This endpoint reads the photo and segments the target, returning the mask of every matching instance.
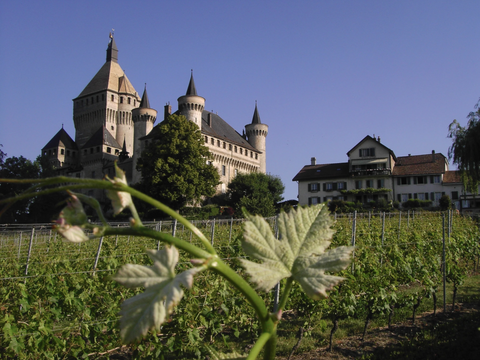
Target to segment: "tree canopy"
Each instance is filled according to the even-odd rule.
[[[242,214],[242,207],[244,207],[249,213],[266,217],[275,215],[276,211],[276,204],[283,200],[284,185],[279,177],[274,176],[261,173],[251,173],[249,174],[238,174],[228,186],[228,195],[230,204],[238,215]]]
[[[0,165],[0,178],[11,179],[27,179],[38,178],[40,169],[38,163],[30,161],[22,156],[18,157],[10,157],[5,159]],[[29,218],[29,208],[33,201],[32,199],[19,201],[12,205],[8,211],[3,214],[1,219],[2,223],[28,222]],[[12,197],[17,195],[29,188],[32,184],[22,184],[0,183],[0,199]]]
[[[467,190],[472,193],[477,193],[480,182],[480,99],[475,106],[473,111],[469,113],[467,117],[468,121],[466,127],[462,127],[458,121],[454,120],[449,126],[449,131],[448,136],[454,141],[448,151],[449,159],[453,160],[453,163],[457,165],[462,174],[462,179]]]
[[[6,211],[2,215],[0,221],[3,223],[21,223],[50,222],[61,209],[60,207],[67,194],[59,193],[54,193],[49,195],[39,196],[29,199],[16,202]],[[6,154],[0,151],[0,178],[9,179],[31,179],[51,177],[56,175],[55,171],[52,165],[46,157],[38,156],[36,160],[32,161],[23,157],[10,157],[3,160]],[[0,183],[0,199],[9,198],[19,194],[31,187],[31,184]]]
[[[142,175],[142,180],[138,186],[142,191],[176,210],[188,203],[198,202],[205,196],[213,196],[219,183],[219,174],[215,167],[207,162],[212,156],[205,144],[199,129],[196,124],[179,115],[171,115],[152,130],[152,140],[143,152],[137,163],[136,168]]]

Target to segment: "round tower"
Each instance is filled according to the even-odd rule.
[[[185,116],[187,120],[194,122],[201,130],[202,126],[202,113],[204,109],[205,103],[205,99],[197,95],[197,93],[193,77],[193,70],[187,90],[186,95],[182,96],[178,98],[178,108],[180,115]]]
[[[147,94],[146,85],[144,91],[139,107],[132,110],[132,118],[134,126],[134,140],[133,163],[133,168],[132,183],[137,183],[140,179],[140,173],[136,171],[136,163],[141,154],[144,149],[144,142],[139,139],[149,134],[152,130],[157,117],[157,111],[151,108]]]
[[[259,171],[266,174],[266,139],[268,132],[268,125],[262,124],[260,118],[257,107],[256,103],[253,118],[251,124],[245,125],[247,140],[251,146],[252,146],[262,153],[259,156],[260,167]]]

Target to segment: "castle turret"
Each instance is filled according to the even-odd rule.
[[[268,125],[262,124],[260,118],[257,107],[256,103],[253,118],[251,123],[245,126],[247,141],[256,149],[261,152],[260,167],[259,171],[266,174],[266,137],[268,133]]]
[[[144,148],[143,143],[140,139],[145,136],[149,134],[152,130],[157,117],[157,111],[151,108],[150,105],[146,88],[146,84],[139,108],[133,109],[132,114],[134,126],[134,135],[135,133],[134,142],[133,163],[133,167],[135,170],[137,161],[141,154]],[[140,173],[133,171],[133,176],[132,183],[137,183],[140,179]]]
[[[201,130],[202,122],[202,113],[204,109],[205,103],[205,98],[198,96],[193,77],[193,72],[192,72],[189,84],[187,90],[186,95],[182,96],[178,98],[178,107],[180,115],[185,116],[187,120],[194,122]]]
[[[100,127],[104,126],[115,138],[119,143],[125,139],[127,151],[133,154],[133,133],[132,110],[139,105],[140,99],[132,84],[130,82],[118,62],[118,49],[112,34],[110,34],[110,40],[107,48],[106,61],[102,67],[87,85],[77,98],[73,99],[74,103],[74,109],[73,114],[76,133],[75,140],[80,149]]]

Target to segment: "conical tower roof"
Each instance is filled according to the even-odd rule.
[[[197,91],[196,89],[194,80],[193,76],[193,72],[192,70],[190,81],[187,90],[186,95],[193,95],[197,96]]]
[[[255,108],[254,113],[252,120],[252,124],[261,124],[261,122],[257,107],[257,104],[255,104]]]
[[[144,90],[142,97],[141,102],[139,107],[142,108],[150,108],[150,105],[148,96],[146,86],[146,84]]]

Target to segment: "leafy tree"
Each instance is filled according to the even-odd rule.
[[[0,164],[0,178],[11,179],[33,179],[39,177],[39,167],[38,163],[30,161],[22,156],[7,158],[4,162]],[[18,201],[0,218],[3,223],[29,222],[30,214],[29,208],[33,200],[31,198],[26,200]],[[31,186],[30,184],[22,184],[0,183],[0,199],[8,198],[19,194],[23,192]]]
[[[464,185],[467,191],[475,194],[478,193],[478,186],[480,183],[480,122],[480,99],[474,107],[475,110],[469,113],[467,117],[468,122],[466,127],[462,127],[458,121],[454,120],[449,126],[449,131],[448,136],[453,139],[453,143],[448,152],[449,159],[453,159],[453,163],[457,164],[458,168],[461,172]]]
[[[153,129],[153,140],[142,153],[136,165],[137,169],[142,175],[142,180],[138,187],[144,192],[173,208],[177,210],[187,203],[200,201],[205,196],[213,196],[219,183],[219,174],[213,165],[206,163],[211,158],[211,154],[205,146],[201,133],[196,124],[179,115],[172,115]]]
[[[279,177],[274,176],[261,173],[252,173],[248,174],[238,174],[229,185],[228,190],[229,199],[231,206],[235,209],[235,213],[241,215],[243,206],[250,213],[266,217],[275,215],[276,211],[276,204],[283,200],[284,185]]]
[[[8,154],[4,153],[0,148],[0,166],[3,165],[3,160],[6,156]],[[0,147],[3,147],[2,143],[1,145],[0,143]]]
[[[439,203],[441,210],[447,210],[452,208],[452,202],[449,196],[448,195],[444,195],[440,198]]]

